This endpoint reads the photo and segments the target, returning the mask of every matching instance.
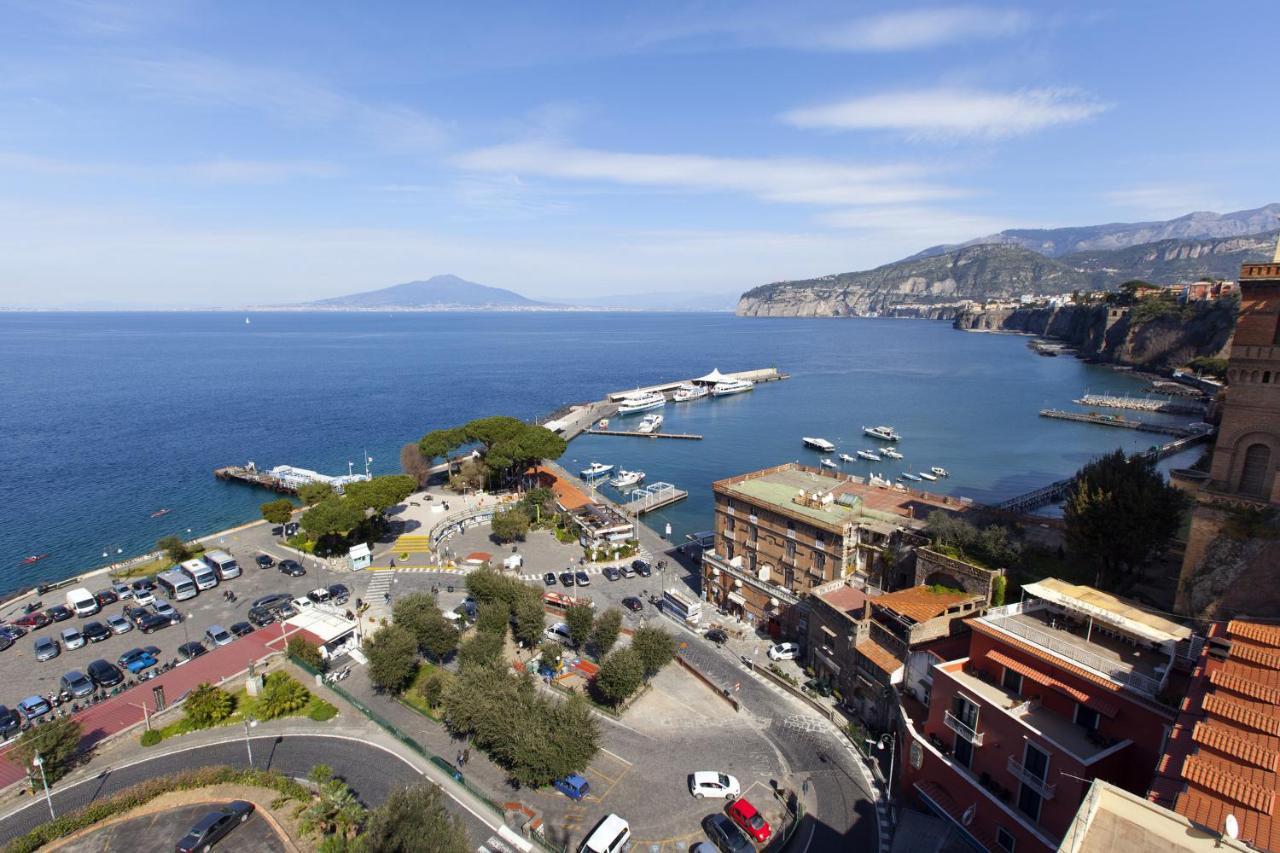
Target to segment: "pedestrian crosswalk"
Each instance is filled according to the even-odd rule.
[[[608,563],[574,567],[570,565],[567,570],[576,572],[580,570],[585,572],[589,575],[602,575],[605,569],[609,567],[619,567],[630,564],[634,559],[641,559],[652,565],[653,561],[651,553],[646,549],[642,547],[636,554],[629,558]],[[520,579],[527,582],[541,582],[546,572],[541,573],[529,573],[519,575]],[[566,569],[547,569],[558,575]]]
[[[516,850],[496,835],[491,835],[485,842],[477,848],[476,853],[519,853]]]
[[[391,570],[382,570],[372,572],[369,577],[369,582],[363,597],[369,608],[365,615],[376,620],[390,617],[390,608],[388,600],[395,572]]]

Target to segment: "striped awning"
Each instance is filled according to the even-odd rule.
[[[1016,673],[1033,682],[1058,691],[1068,696],[1078,703],[1110,718],[1114,718],[1119,710],[1118,704],[1104,697],[1088,693],[1063,682],[1052,675],[1034,668],[998,651],[993,650],[986,653],[986,659]]]

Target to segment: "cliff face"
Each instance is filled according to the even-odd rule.
[[[1006,331],[1023,332],[1060,340],[1077,348],[1081,356],[1097,361],[1158,369],[1181,366],[1198,356],[1226,356],[1234,328],[1238,302],[1228,299],[1194,304],[1178,312],[1135,319],[1132,309],[1112,307],[1104,304],[1058,308],[999,309],[995,310],[968,309],[960,313],[954,321],[955,328],[968,331]]]

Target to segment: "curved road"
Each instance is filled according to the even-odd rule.
[[[370,808],[382,803],[393,789],[424,778],[412,765],[376,746],[349,738],[319,735],[283,735],[252,738],[253,766],[260,769],[272,769],[291,777],[305,777],[314,765],[324,763],[345,779],[362,803]],[[198,747],[149,758],[104,771],[96,777],[52,791],[56,814],[62,814],[148,779],[194,767],[214,765],[248,766],[248,758],[244,738],[236,738],[226,742]],[[28,802],[24,807],[0,820],[0,841],[5,843],[49,820],[48,808],[42,795]],[[495,830],[450,797],[445,800],[451,810],[462,817],[473,842],[479,845]],[[496,817],[485,816],[496,824]]]

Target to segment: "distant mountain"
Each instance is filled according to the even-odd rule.
[[[1024,294],[1059,294],[1079,290],[1107,289],[1134,278],[1165,284],[1208,276],[1235,279],[1241,263],[1269,260],[1279,231],[1247,236],[1198,239],[1169,239],[1120,249],[1081,251],[1053,258],[1012,243],[980,243],[925,257],[917,256],[866,271],[846,273],[807,280],[777,282],[752,289],[741,296],[736,313],[746,316],[864,316],[870,314],[909,313],[921,316],[951,316],[941,309],[954,309],[965,301],[1012,300]]]
[[[520,308],[551,307],[546,303],[534,301],[510,290],[487,286],[468,281],[454,275],[435,275],[429,279],[404,283],[377,290],[311,302],[306,305],[314,307],[364,309],[371,308],[434,309],[467,308]]]
[[[1133,223],[1119,223],[1050,229],[1013,229],[954,245],[941,245],[928,248],[906,260],[934,256],[972,245],[998,243],[1017,245],[1054,258],[1077,252],[1116,249],[1173,239],[1214,238],[1252,235],[1280,228],[1280,204],[1273,203],[1259,208],[1223,214],[1208,212],[1195,212],[1170,220]]]

